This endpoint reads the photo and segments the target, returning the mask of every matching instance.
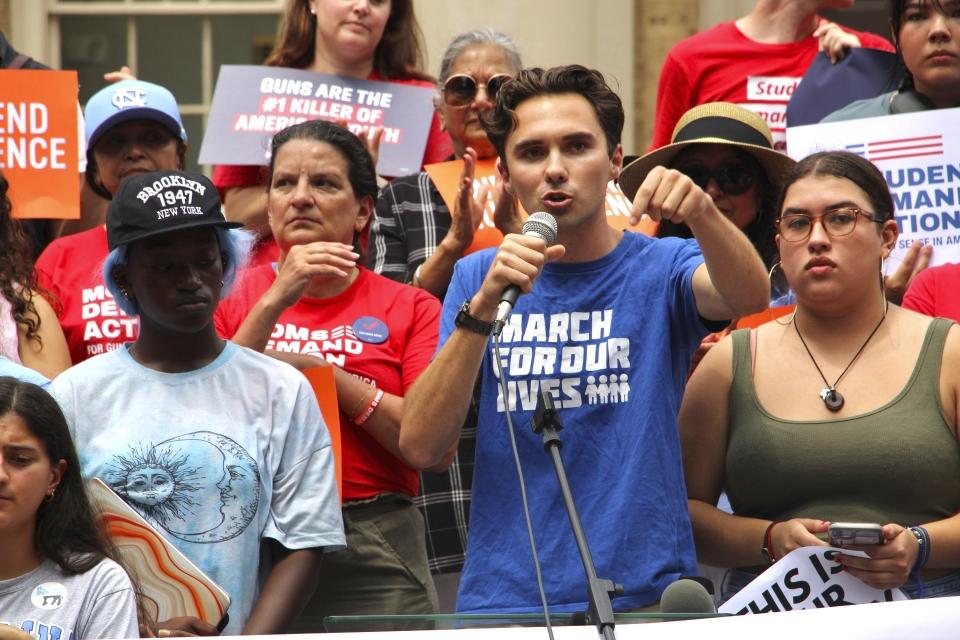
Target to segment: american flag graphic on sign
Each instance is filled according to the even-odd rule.
[[[943,135],[929,135],[924,136],[885,140],[855,144],[846,145],[845,150],[857,154],[873,162],[897,159],[944,155]]]

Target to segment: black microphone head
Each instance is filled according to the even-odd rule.
[[[522,227],[522,235],[534,235],[540,237],[546,242],[547,246],[551,246],[556,240],[558,228],[557,222],[551,214],[544,212],[535,212],[530,215],[524,223]]]
[[[660,609],[662,613],[716,613],[716,607],[712,596],[703,585],[693,579],[681,578],[667,587],[662,593],[660,601]]]

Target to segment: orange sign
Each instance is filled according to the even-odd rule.
[[[9,196],[13,204],[13,216],[20,218],[80,218],[79,198],[78,135],[78,84],[76,71],[67,71],[0,69],[0,168],[10,184]]]
[[[500,177],[496,167],[496,159],[477,160],[475,170],[474,191],[476,195],[485,184],[491,188],[483,218],[474,235],[474,241],[465,253],[469,254],[475,251],[500,244],[503,237],[499,230],[495,227],[493,217],[495,206],[493,199],[493,189]],[[638,224],[631,226],[628,221],[632,204],[612,180],[608,185],[606,199],[606,210],[609,225],[617,229],[629,229],[650,236],[656,233],[658,224],[644,214]],[[463,160],[454,160],[448,162],[426,165],[425,169],[436,186],[442,198],[452,212],[455,206],[455,200],[463,167]],[[521,213],[525,218],[527,214],[521,207]]]
[[[736,321],[737,328],[756,328],[761,325],[786,315],[794,311],[795,305],[791,304],[786,306],[772,307],[760,312],[747,316],[741,318]]]
[[[302,371],[313,389],[318,401],[321,412],[330,435],[335,464],[336,477],[338,492],[342,499],[343,492],[342,483],[342,455],[340,431],[339,412],[334,375],[334,370],[332,366],[319,366],[302,370]]]

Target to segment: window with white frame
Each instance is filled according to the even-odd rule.
[[[83,104],[95,92],[104,86],[103,74],[127,64],[139,78],[165,86],[176,96],[189,138],[187,167],[198,171],[197,157],[219,67],[224,64],[261,64],[272,48],[285,0],[47,0],[53,67],[77,70],[80,86],[80,100]]]

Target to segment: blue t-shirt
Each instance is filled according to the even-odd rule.
[[[521,296],[501,337],[501,353],[516,432],[549,606],[556,611],[585,609],[587,597],[586,582],[550,458],[530,426],[540,388],[550,388],[565,428],[560,432],[563,460],[599,575],[624,585],[625,593],[613,601],[619,611],[657,602],[663,589],[682,575],[696,573],[696,561],[688,512],[676,419],[692,355],[709,328],[699,316],[692,290],[692,275],[703,259],[694,240],[654,239],[628,232],[611,254],[590,263],[548,263],[530,295]],[[481,367],[482,386],[468,549],[456,608],[461,612],[529,612],[541,610],[494,363],[492,339]],[[478,290],[496,252],[491,248],[458,261],[444,304],[440,345],[452,334],[457,309]]]

